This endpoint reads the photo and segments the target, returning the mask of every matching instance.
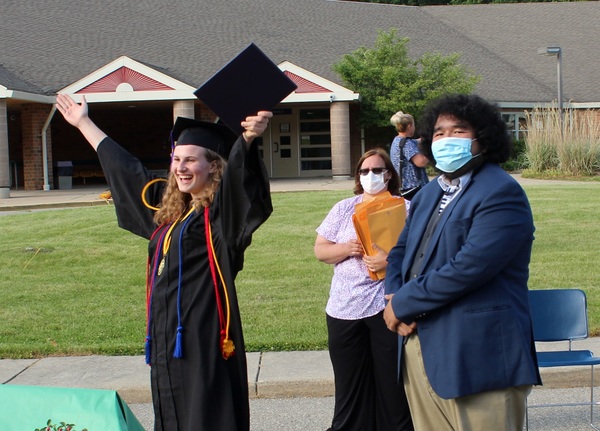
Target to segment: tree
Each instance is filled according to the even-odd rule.
[[[399,110],[412,114],[417,119],[427,102],[445,93],[456,93],[467,94],[472,92],[480,79],[459,62],[460,54],[443,55],[439,53],[427,53],[413,61],[408,55],[409,38],[401,38],[397,36],[395,28],[387,32],[379,30],[378,36],[373,48],[360,47],[352,53],[344,55],[341,60],[333,65],[333,69],[343,80],[348,87],[361,95],[361,126],[389,126],[389,117]]]

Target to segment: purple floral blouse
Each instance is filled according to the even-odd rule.
[[[367,268],[360,257],[349,257],[334,265],[334,270],[326,312],[331,317],[344,320],[356,320],[372,316],[383,310],[385,306],[384,299],[384,285],[383,280],[373,281],[369,276]],[[355,205],[362,202],[363,195],[358,195],[341,201],[334,205],[322,223],[317,229],[317,233],[327,240],[337,243],[344,243],[357,238],[352,219]]]

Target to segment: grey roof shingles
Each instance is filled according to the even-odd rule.
[[[174,2],[143,0],[106,0],[102,2],[56,0],[42,5],[36,0],[9,0],[0,13],[0,62],[6,70],[0,73],[0,85],[13,86],[14,77],[45,94],[52,94],[123,55],[156,67],[173,77],[193,86],[198,86],[249,43],[254,42],[277,63],[287,60],[327,79],[343,84],[330,66],[360,46],[372,46],[380,29],[398,28],[398,35],[410,37],[409,52],[415,57],[431,50],[445,54],[462,53],[462,62],[483,78],[477,90],[483,96],[498,101],[522,102],[549,101],[556,97],[556,69],[551,59],[537,55],[537,48],[558,43],[564,50],[564,95],[575,101],[600,101],[600,87],[591,71],[599,70],[600,57],[598,52],[600,4],[595,2],[416,7],[326,0],[263,0],[252,2],[245,0],[181,0]]]
[[[1,63],[0,66],[0,84],[8,89],[13,90],[19,91],[36,93],[41,91],[33,85],[25,81],[18,76],[13,73],[5,68]]]
[[[507,63],[512,65],[523,75],[527,75],[537,82],[542,83],[550,93],[549,98],[556,98],[557,84],[556,59],[537,55],[537,49],[552,46],[560,46],[562,50],[562,65],[563,83],[565,98],[574,102],[600,102],[600,89],[597,71],[600,67],[600,54],[598,42],[600,41],[600,3],[596,1],[577,2],[466,5],[457,8],[448,6],[425,8],[428,13],[446,24],[454,27],[470,40],[483,46]],[[537,95],[523,82],[514,82],[515,90],[506,92],[517,100],[518,92],[531,98]]]

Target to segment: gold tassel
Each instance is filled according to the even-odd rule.
[[[235,354],[235,347],[233,341],[229,339],[224,339],[222,343],[222,354],[223,358],[227,360],[228,359]]]

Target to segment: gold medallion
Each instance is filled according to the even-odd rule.
[[[163,257],[159,265],[158,270],[158,275],[160,276],[162,274],[165,264],[165,257]]]

